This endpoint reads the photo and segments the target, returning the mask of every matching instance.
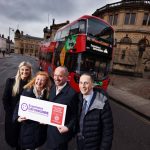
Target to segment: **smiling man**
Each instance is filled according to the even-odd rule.
[[[79,111],[78,115],[79,117],[79,127],[77,137],[77,142],[78,150],[110,150],[111,148],[113,136],[113,121],[111,109],[108,101],[108,97],[106,95],[102,90],[98,90],[94,89],[93,90],[94,86],[93,80],[91,75],[87,73],[85,73],[81,75],[79,82],[79,87],[81,92],[80,96]]]
[[[67,105],[67,109],[66,113],[65,124],[64,126],[59,126],[57,127],[49,125],[48,127],[47,134],[46,150],[67,150],[68,148],[68,144],[69,140],[73,137],[73,134],[75,126],[77,119],[77,112],[78,96],[74,89],[71,87],[67,81],[68,81],[68,73],[69,75],[67,68],[63,66],[60,66],[56,68],[54,72],[54,84],[50,91],[50,101],[53,102],[62,104]]]

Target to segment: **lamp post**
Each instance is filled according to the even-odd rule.
[[[8,45],[9,43],[9,48],[8,53],[10,53],[10,31],[14,31],[14,29],[10,27],[9,28],[9,36],[8,43],[9,41]]]

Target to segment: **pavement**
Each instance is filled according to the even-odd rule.
[[[9,57],[11,56],[7,54],[6,53],[4,57],[2,56],[4,55],[0,54],[0,59],[4,58]]]
[[[111,85],[110,84],[107,90],[108,94],[112,100],[116,101],[117,103],[121,104],[131,110],[145,118],[150,121],[150,100],[148,99],[143,98],[139,96],[128,92],[124,90],[122,90]]]

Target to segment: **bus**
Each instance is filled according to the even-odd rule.
[[[69,77],[68,79],[71,86],[77,91],[79,91],[78,82],[79,84],[79,78],[82,73],[86,72],[90,73],[93,77],[96,88],[102,88],[105,90],[107,89],[109,82],[109,73],[112,57],[113,50],[114,32],[113,28],[103,20],[99,18],[94,16],[85,15],[61,28],[56,32],[54,40],[49,42],[49,44],[45,43],[41,46],[39,61],[43,63],[39,64],[41,68],[49,73],[52,78],[53,74],[53,70],[58,66],[67,66],[69,73]],[[45,46],[45,50],[41,47]]]

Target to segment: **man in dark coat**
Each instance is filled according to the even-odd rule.
[[[94,90],[93,87],[94,87],[93,80],[90,74],[84,73],[85,74],[81,75],[79,83],[79,87],[81,92],[79,106],[79,114],[78,112],[79,124],[77,138],[77,142],[78,150],[110,150],[111,148],[113,136],[113,121],[111,109],[109,105],[108,98],[105,93],[101,90],[102,91]]]
[[[75,128],[75,124],[77,119],[77,108],[78,100],[77,93],[72,88],[67,81],[68,79],[68,71],[66,67],[65,67],[60,66],[56,68],[54,72],[54,82],[55,84],[50,91],[50,101],[53,102],[62,104],[67,105],[67,108],[65,122],[65,124],[66,125],[57,127],[49,125],[48,127],[47,136],[47,140],[46,144],[47,150],[67,150],[68,148],[68,144],[69,140],[73,137],[73,133]]]

